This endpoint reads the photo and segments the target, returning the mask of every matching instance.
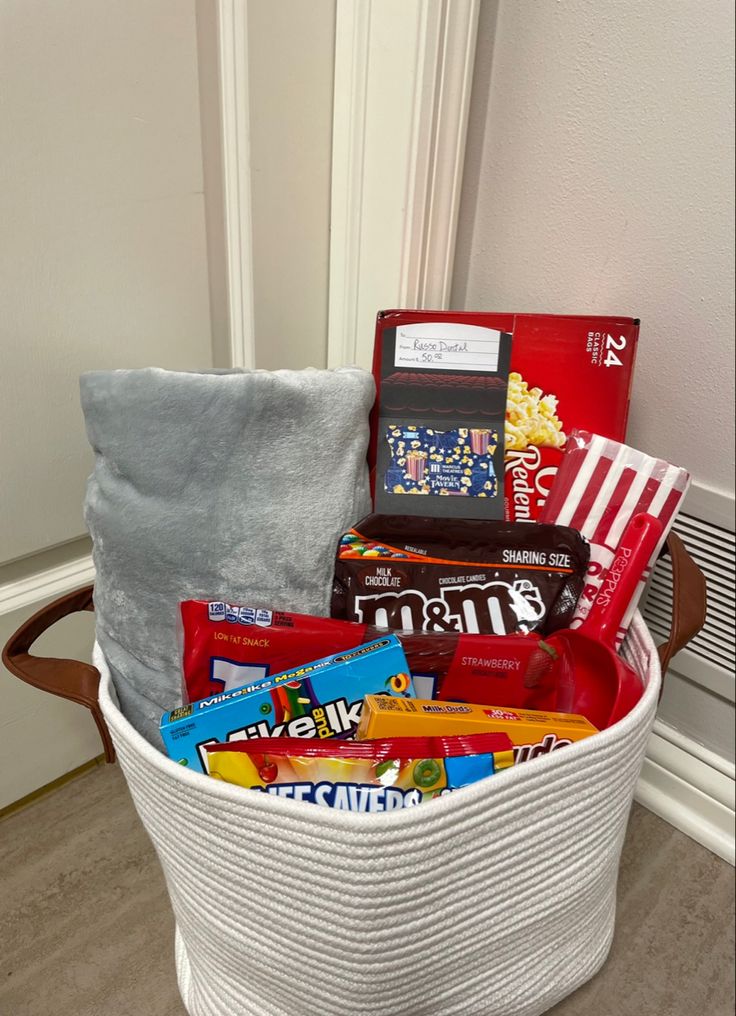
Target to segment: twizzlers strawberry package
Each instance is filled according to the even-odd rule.
[[[230,604],[219,601],[190,600],[180,603],[180,631],[184,703],[198,701],[250,685],[257,685],[277,674],[331,654],[345,652],[386,634],[387,629],[370,624]],[[417,692],[427,699],[439,694],[524,708],[568,710],[567,672],[557,663],[554,652],[536,636],[467,635],[459,631],[425,632],[396,632],[404,650]]]
[[[385,489],[411,494],[426,492],[415,480],[416,468],[457,470],[463,498],[401,498],[401,502],[421,501],[423,510],[412,514],[470,517],[501,518],[511,521],[538,521],[572,429],[582,429],[619,442],[625,438],[639,324],[635,318],[433,311],[380,311],[377,320],[373,370],[377,388],[369,455],[377,507],[386,498]],[[468,393],[468,406],[454,406],[461,419],[467,416],[467,441],[456,440],[448,455],[458,457],[460,465],[433,464],[432,456],[442,454],[442,438],[431,437],[439,448],[427,447],[422,428],[426,411],[416,398],[424,389],[432,394],[431,404],[443,408],[442,389],[449,385],[456,401]],[[502,473],[490,456],[487,464],[476,453],[480,428],[493,433],[493,424],[483,424],[484,413],[491,419],[502,383],[507,381]],[[485,330],[500,336],[501,349],[511,347],[507,378],[498,374],[505,364],[495,361],[496,374],[488,373],[487,357],[476,335]],[[392,411],[393,389],[401,378],[408,393],[395,440],[404,441],[398,457],[391,443],[393,435],[386,422]],[[469,361],[474,370],[463,387],[444,361]],[[412,378],[396,375],[394,349],[401,349],[402,363],[412,363]],[[412,423],[417,435],[406,438]],[[419,324],[426,326],[420,335],[415,329]],[[448,488],[444,473],[437,473]],[[439,424],[430,423],[436,435]],[[390,469],[384,464],[392,454]],[[481,465],[489,474],[481,476]],[[414,460],[426,452],[420,463]]]

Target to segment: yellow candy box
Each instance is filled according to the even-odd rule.
[[[396,737],[427,736],[446,736],[483,733],[504,733],[508,735],[513,746],[515,764],[546,754],[596,733],[597,729],[585,717],[575,714],[537,711],[457,702],[444,702],[416,699],[399,699],[381,695],[368,695],[365,699],[356,737],[357,741]]]

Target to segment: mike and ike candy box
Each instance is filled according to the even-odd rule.
[[[261,738],[295,737],[304,738],[346,738],[353,734],[359,722],[364,696],[414,696],[414,690],[405,654],[398,639],[391,634],[347,651],[329,656],[239,688],[216,694],[164,714],[160,724],[160,732],[167,752],[172,759],[201,772],[207,772],[206,745]]]
[[[357,741],[398,737],[492,733],[504,733],[508,735],[513,746],[515,764],[543,755],[596,733],[597,729],[585,717],[574,714],[515,709],[460,702],[442,702],[416,699],[404,700],[368,695],[365,700],[356,736]]]

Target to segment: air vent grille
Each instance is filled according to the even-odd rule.
[[[692,556],[704,572],[708,587],[708,612],[705,626],[688,647],[692,653],[711,664],[719,665],[728,675],[733,675],[736,662],[736,642],[734,628],[736,570],[734,556],[736,540],[733,532],[684,513],[675,521],[674,529],[682,538]],[[669,556],[658,561],[649,587],[643,613],[650,628],[655,635],[667,636],[670,625],[672,599],[671,594],[672,571]]]

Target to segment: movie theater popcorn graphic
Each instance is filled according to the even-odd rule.
[[[557,418],[558,400],[554,394],[544,394],[540,387],[531,388],[518,372],[512,371],[509,376],[505,430],[505,446],[507,450],[523,450],[530,445],[562,448],[566,440],[562,422]]]
[[[388,493],[450,496],[495,497],[498,488],[493,461],[493,456],[498,446],[498,431],[487,428],[470,428],[463,427],[444,430],[426,426],[396,424],[392,423],[387,426],[386,439],[390,454],[390,464],[384,475],[384,488]]]

